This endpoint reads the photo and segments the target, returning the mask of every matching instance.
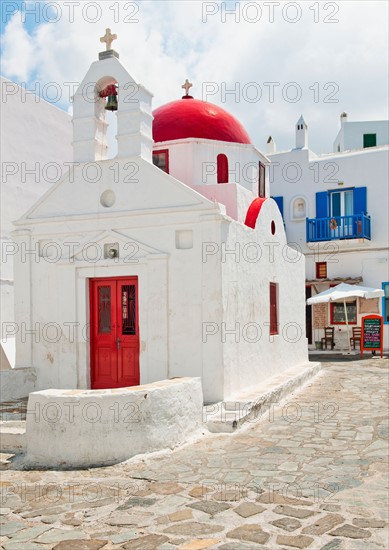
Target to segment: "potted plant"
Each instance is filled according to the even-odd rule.
[[[320,331],[319,329],[315,329],[314,331],[315,343],[315,348],[316,350],[320,350],[322,349],[320,335]]]

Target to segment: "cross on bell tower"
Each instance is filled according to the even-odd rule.
[[[115,57],[119,58],[119,54],[112,49],[112,42],[117,39],[117,35],[111,33],[111,29],[107,28],[104,36],[100,38],[100,42],[106,44],[106,51],[102,52],[99,53],[99,60],[103,60],[111,57]]]
[[[184,84],[180,87],[183,89],[185,89],[186,94],[183,97],[183,99],[187,98],[191,98],[193,97],[189,95],[189,91],[190,89],[193,85],[194,84],[190,83],[188,79],[186,79]]]

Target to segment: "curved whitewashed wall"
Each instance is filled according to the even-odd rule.
[[[298,250],[287,245],[283,222],[277,204],[269,198],[262,206],[254,230],[239,224],[229,224],[225,226],[226,235],[224,245],[227,252],[223,266],[223,324],[219,336],[223,341],[224,385],[225,398],[232,399],[244,389],[254,388],[265,380],[282,372],[288,368],[308,363],[308,352],[305,331],[305,258]],[[277,284],[278,294],[278,335],[270,336],[270,282]],[[272,234],[272,223],[276,233]]]
[[[27,462],[31,465],[50,467],[89,467],[117,463],[139,454],[175,447],[198,433],[202,426],[202,413],[203,399],[200,378],[182,378],[180,379],[166,380],[152,384],[127,388],[88,391],[78,390],[49,390],[31,393],[29,397],[26,429],[27,447]]]

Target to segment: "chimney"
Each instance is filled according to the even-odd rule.
[[[341,126],[342,128],[343,126],[346,121],[347,123],[348,116],[346,112],[342,112],[340,116]]]
[[[308,147],[308,127],[304,120],[303,116],[301,115],[300,119],[297,121],[296,126],[296,149],[304,149]]]
[[[272,137],[270,135],[267,141],[267,153],[271,154],[276,152],[276,144]]]

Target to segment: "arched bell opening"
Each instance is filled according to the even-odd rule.
[[[101,78],[96,84],[96,116],[102,123],[102,127],[104,135],[102,140],[105,144],[106,152],[104,156],[107,159],[115,158],[118,148],[117,143],[118,123],[116,114],[118,110],[119,99],[118,84],[115,78],[109,76]]]

